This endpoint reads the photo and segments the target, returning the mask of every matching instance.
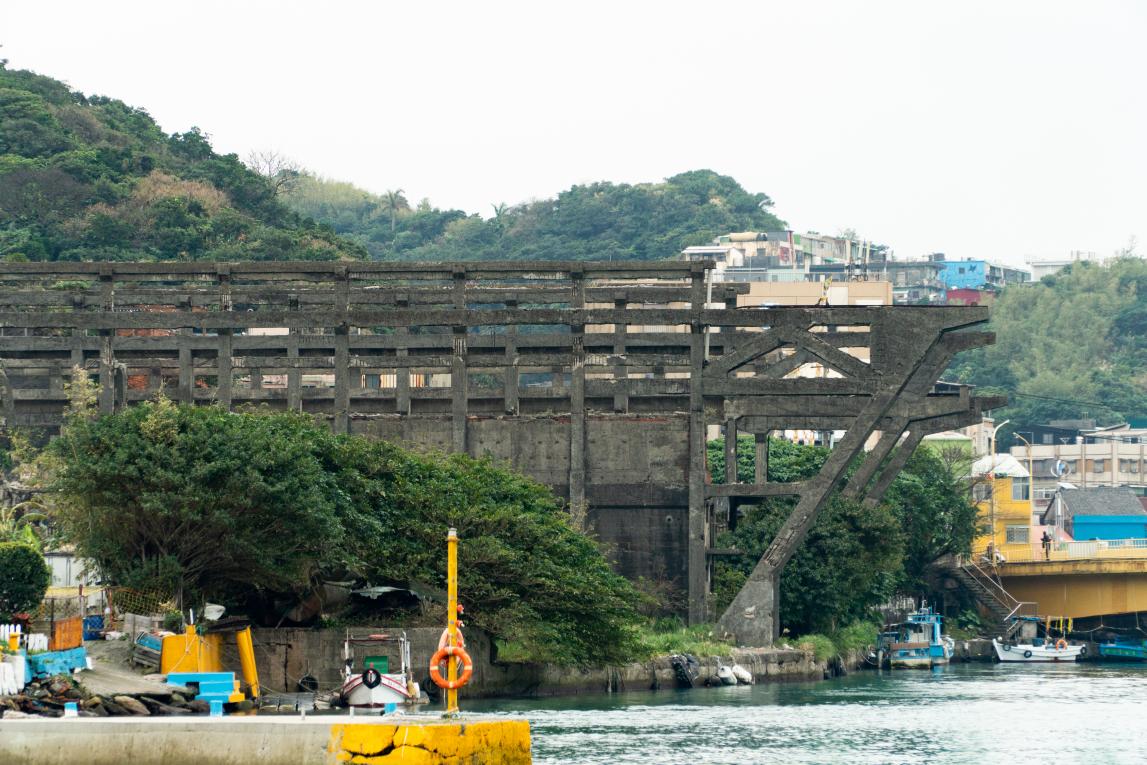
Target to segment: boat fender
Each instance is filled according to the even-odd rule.
[[[435,685],[443,689],[454,690],[460,688],[468,683],[473,673],[473,666],[471,658],[464,648],[453,646],[447,646],[438,650],[431,659],[429,670],[431,678]],[[442,677],[440,664],[453,655],[461,665],[461,673],[457,680],[451,681]]]
[[[1078,655],[1082,657],[1087,655],[1088,650],[1086,645],[1080,646],[1080,650]]]
[[[1025,650],[1023,653],[1024,658],[1031,658],[1032,654],[1032,650]]]
[[[1066,649],[1068,646],[1068,642],[1062,638],[1057,641],[1055,645],[1056,649],[1061,651]]]
[[[378,687],[381,683],[381,673],[376,669],[372,667],[367,669],[362,676],[362,682],[364,686],[370,689]]]

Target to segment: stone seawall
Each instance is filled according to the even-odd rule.
[[[614,667],[577,668],[552,664],[508,664],[492,662],[492,647],[488,637],[475,629],[466,634],[468,651],[474,662],[473,678],[463,692],[464,697],[481,698],[524,696],[550,696],[609,691],[646,690],[676,687],[675,675],[667,657]],[[254,638],[260,682],[264,687],[277,691],[296,691],[299,680],[307,676],[314,679],[321,690],[335,689],[340,685],[344,630],[256,629]],[[833,664],[816,660],[809,654],[792,649],[768,648],[764,649],[734,649],[720,661],[726,664],[737,663],[751,672],[758,681],[819,679],[838,671],[837,664],[847,668],[856,666],[856,661]],[[436,628],[413,628],[404,630],[410,642],[414,679],[427,687],[429,661],[436,648],[441,629]],[[701,674],[696,684],[716,683],[717,658],[701,659]],[[402,631],[381,627],[361,627],[354,630],[355,634],[397,634]],[[389,666],[397,672],[399,656],[392,652]]]

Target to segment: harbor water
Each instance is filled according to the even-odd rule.
[[[1089,663],[1077,665],[1018,665],[964,664],[930,670],[860,671],[833,681],[596,695],[569,698],[466,703],[467,709],[529,718],[532,726],[534,765],[580,765],[628,763],[647,765],[751,765],[757,763],[937,764],[948,763],[1087,763],[1147,763],[1147,665]]]

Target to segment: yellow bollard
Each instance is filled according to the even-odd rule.
[[[20,633],[14,633],[9,635],[8,639],[9,649],[11,652],[16,653],[19,651],[19,647]]]
[[[447,571],[448,579],[448,601],[447,605],[448,617],[448,646],[458,646],[457,631],[457,588],[458,584],[457,569],[457,556],[458,538],[456,529],[450,528],[447,535],[448,551]],[[455,714],[459,711],[458,702],[458,694],[456,689],[447,689],[446,696],[446,714]],[[448,680],[452,682],[458,679],[458,659],[451,655],[447,660],[448,672]]]

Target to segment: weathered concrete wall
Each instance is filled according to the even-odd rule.
[[[683,592],[687,588],[688,546],[688,480],[689,459],[688,418],[683,415],[634,415],[593,413],[586,418],[586,485],[587,517],[596,535],[609,551],[617,571],[628,578],[668,581]],[[467,419],[467,452],[476,457],[487,456],[550,486],[560,498],[569,499],[570,449],[570,416],[552,414],[495,417],[471,415]],[[423,415],[404,417],[389,415],[351,421],[352,432],[395,442],[417,449],[449,450],[453,422],[448,415]]]
[[[248,717],[196,718],[0,719],[0,761],[30,765],[249,765],[256,762],[277,765],[331,765],[348,762],[370,765],[530,765],[530,730],[526,721],[498,720],[471,715],[449,723],[431,718],[389,717],[351,722],[345,717],[311,718]]]

